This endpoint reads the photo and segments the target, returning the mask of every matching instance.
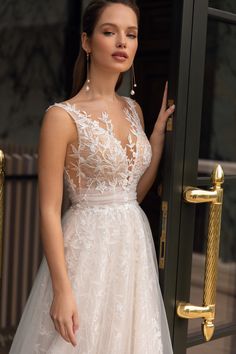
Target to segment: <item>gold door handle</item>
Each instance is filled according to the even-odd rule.
[[[223,196],[223,189],[221,186],[224,181],[224,173],[221,166],[217,165],[213,171],[211,177],[213,185],[209,191],[191,187],[185,188],[183,195],[185,200],[190,203],[194,203],[211,202],[210,207],[208,227],[207,248],[206,252],[205,271],[204,279],[203,302],[203,306],[197,306],[184,302],[177,302],[177,313],[179,317],[188,319],[199,318],[203,318],[202,327],[202,332],[207,342],[212,338],[214,331],[214,325],[216,301],[217,268],[218,262],[221,221],[221,219]]]
[[[4,166],[4,160],[5,160],[3,151],[1,149],[0,151],[0,281],[2,278],[2,271],[3,253],[3,217],[4,199],[3,201],[4,195],[4,181],[5,177]]]

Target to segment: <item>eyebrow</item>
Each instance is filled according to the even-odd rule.
[[[108,25],[106,26],[110,25],[108,26],[118,27],[116,24],[112,23],[102,23],[104,24],[100,25],[100,27],[101,27]],[[138,30],[137,26],[129,26],[128,29],[134,29]]]

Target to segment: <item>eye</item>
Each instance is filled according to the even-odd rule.
[[[128,34],[127,36],[133,39],[137,38],[138,37],[134,34]]]
[[[104,31],[104,33],[103,31],[104,35],[109,36],[112,34],[115,34],[113,32],[109,31]]]

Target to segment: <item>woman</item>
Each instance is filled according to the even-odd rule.
[[[80,354],[170,354],[172,350],[165,312],[158,281],[158,270],[154,245],[148,220],[139,204],[154,182],[162,152],[167,118],[174,112],[174,106],[166,110],[167,84],[164,93],[162,106],[149,141],[144,132],[144,122],[140,105],[131,98],[119,96],[116,91],[121,81],[121,74],[131,68],[137,50],[139,13],[134,1],[97,0],[90,3],[85,11],[81,39],[82,46],[74,72],[74,93],[69,100],[50,106],[45,114],[41,130],[39,149],[39,189],[42,238],[45,254],[23,313],[10,353],[15,354],[31,354],[36,353],[59,354],[75,353]],[[72,204],[60,221],[64,176]]]

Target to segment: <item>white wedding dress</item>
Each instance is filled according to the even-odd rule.
[[[123,112],[125,122],[129,124],[129,133],[125,147],[115,135],[112,122],[106,112],[95,118],[67,102],[55,103],[49,108],[56,106],[69,112],[68,119],[72,119],[78,130],[78,140],[76,144],[70,144],[67,153],[64,170],[64,177],[72,204],[63,216],[62,223],[65,255],[68,272],[76,298],[79,317],[79,328],[76,333],[77,341],[76,347],[65,341],[54,328],[49,312],[53,297],[50,274],[45,257],[43,258],[11,347],[10,354],[173,354],[165,310],[159,285],[156,253],[149,223],[146,215],[139,205],[136,198],[136,188],[139,180],[151,162],[151,146],[142,128],[135,106],[135,101],[127,97],[123,97],[125,105]]]

